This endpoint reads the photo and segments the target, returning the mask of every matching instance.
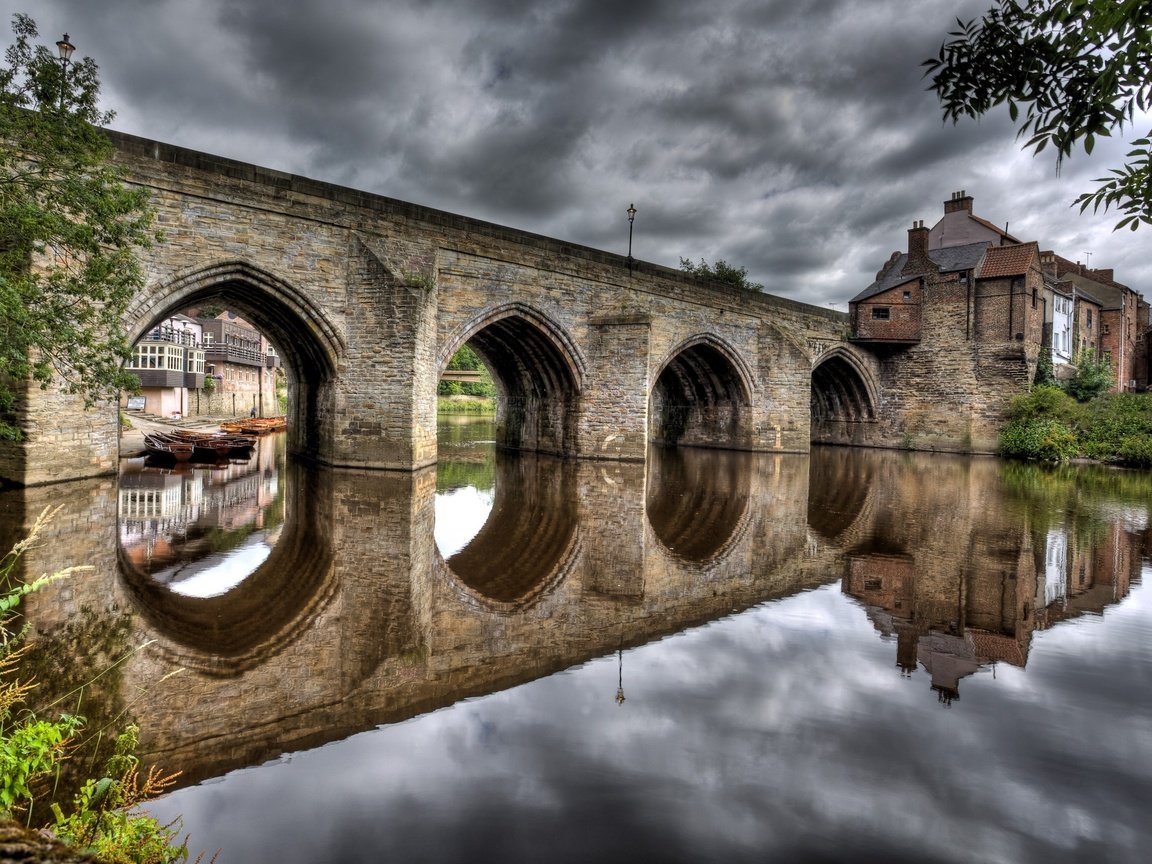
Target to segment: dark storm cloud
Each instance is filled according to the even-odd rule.
[[[1093,158],[1072,158],[1058,177],[1051,159],[1022,154],[1005,114],[945,125],[921,68],[959,18],[980,14],[989,0],[938,0],[910,5],[900,0],[718,0],[714,3],[482,0],[471,3],[361,0],[285,3],[274,0],[204,0],[180,2],[46,0],[34,11],[45,35],[69,29],[79,47],[100,61],[108,104],[120,111],[116,126],[127,131],[618,252],[627,238],[626,206],[636,203],[635,246],[638,257],[675,268],[681,256],[739,263],[770,290],[819,303],[842,303],[867,285],[914,218],[934,222],[951,190],[964,188],[976,198],[976,212],[1074,258],[1082,249],[1136,288],[1145,288],[1152,274],[1138,242],[1110,233],[1115,217],[1081,217],[1067,206],[1124,155],[1124,141],[1102,142]],[[5,14],[20,8],[20,0],[0,0]]]

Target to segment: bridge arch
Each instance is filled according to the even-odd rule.
[[[717,447],[744,449],[751,438],[751,405],[753,376],[736,351],[721,339],[710,334],[700,334],[685,340],[669,352],[660,366],[649,395],[649,440],[666,445]]]
[[[332,416],[334,381],[347,345],[341,331],[303,290],[271,273],[243,260],[228,260],[189,270],[151,287],[126,309],[125,319],[130,340],[135,342],[164,317],[191,306],[214,301],[238,313],[267,337],[284,363],[289,395],[289,448],[294,452],[317,456],[325,448],[323,418]]]
[[[587,362],[562,328],[543,313],[522,303],[513,303],[491,309],[472,319],[445,345],[438,358],[438,368],[441,375],[452,357],[465,343],[473,348],[490,371],[497,388],[497,445],[503,448],[566,455],[576,454],[576,425],[580,394]]]
[[[816,443],[853,444],[865,444],[868,429],[875,424],[879,402],[879,388],[870,368],[856,353],[843,346],[837,346],[820,356],[813,366],[811,382],[811,440]]]

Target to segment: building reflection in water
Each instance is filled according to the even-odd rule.
[[[127,460],[120,475],[118,501],[120,546],[127,565],[182,595],[206,597],[225,593],[262,564],[277,539],[284,517],[284,502],[279,474],[284,452],[283,434],[262,438],[250,457],[211,465],[189,462],[166,466],[152,464],[150,459]]]
[[[1025,668],[1034,632],[1085,613],[1097,614],[1123,598],[1139,575],[1147,537],[1147,511],[1141,506],[1118,506],[1105,497],[1095,506],[1084,497],[1074,524],[1067,523],[1064,508],[1030,511],[1014,505],[1020,475],[1060,485],[1036,466],[1006,466],[990,460],[978,461],[934,457],[933,471],[897,470],[878,461],[882,487],[896,490],[870,519],[869,531],[851,539],[845,551],[843,591],[862,602],[878,632],[896,641],[896,664],[905,676],[923,666],[940,701],[947,706],[958,698],[961,679],[1001,662]],[[825,494],[836,488],[858,488],[846,475],[859,473],[860,465],[846,451],[830,449],[813,452],[813,473],[822,472]],[[1075,481],[1064,492],[1070,500],[1082,498]]]

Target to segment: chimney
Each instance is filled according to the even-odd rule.
[[[924,224],[923,219],[915,222],[908,232],[908,260],[903,272],[906,275],[920,274],[932,269],[928,254],[929,238],[930,231]]]
[[[945,215],[955,212],[964,211],[971,214],[973,209],[973,198],[967,195],[965,190],[961,190],[952,193],[951,199],[944,202],[944,213]]]

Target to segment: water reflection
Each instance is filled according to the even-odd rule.
[[[307,628],[308,619],[321,605],[330,584],[332,553],[328,529],[321,529],[327,510],[324,477],[297,463],[286,465],[283,434],[262,437],[252,458],[213,466],[182,465],[172,468],[153,466],[142,460],[127,460],[119,482],[119,562],[123,587],[141,618],[166,636],[157,649],[169,661],[215,676],[233,676],[264,661]]]
[[[115,505],[123,491],[94,480],[64,496],[75,503],[28,566],[38,572],[81,559],[97,565],[97,575],[32,596],[28,616],[49,638],[82,608],[131,619],[131,643],[154,642],[118,669],[121,704],[129,692],[145,724],[144,755],[182,769],[190,783],[296,752],[290,761],[240,772],[171,799],[203,846],[225,846],[223,860],[327,860],[334,850],[307,846],[295,825],[323,820],[355,850],[340,860],[399,857],[462,861],[500,809],[517,828],[506,857],[588,860],[580,829],[592,818],[605,839],[638,859],[745,860],[862,848],[900,860],[1072,860],[1083,851],[1132,850],[1152,838],[1119,815],[1152,793],[1152,781],[1130,768],[1152,759],[1152,740],[1133,723],[1147,710],[1139,681],[1152,673],[1152,604],[1140,576],[1148,561],[1148,476],[1086,469],[1054,472],[980,459],[826,448],[801,456],[653,450],[647,465],[504,457],[458,433],[439,469],[414,474],[308,471],[289,464],[275,487],[285,506],[279,540],[257,571],[217,598],[182,597],[127,556],[118,568]],[[1026,816],[1038,803],[1081,815],[1082,844],[1065,856]],[[455,548],[439,539],[452,514],[439,503],[469,488],[491,500]],[[28,489],[6,512],[32,513],[46,492]],[[996,840],[977,850],[958,841],[984,830]],[[277,833],[250,844],[252,828],[275,819]],[[1082,782],[1091,770],[1104,770],[1109,789]],[[1109,736],[1075,736],[1075,730],[1106,727]],[[240,828],[220,837],[231,812]]]
[[[127,566],[178,593],[193,597],[217,596],[232,589],[262,564],[275,544],[284,518],[284,502],[280,480],[285,452],[283,433],[261,438],[250,457],[209,465],[187,462],[164,465],[147,459],[124,460],[119,481],[119,511],[120,543]]]

